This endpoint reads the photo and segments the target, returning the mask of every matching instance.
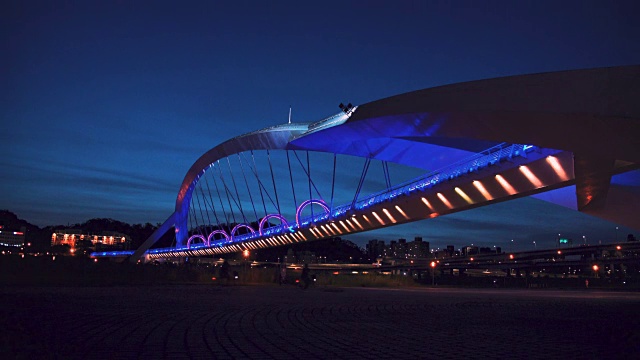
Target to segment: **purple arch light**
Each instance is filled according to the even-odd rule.
[[[259,224],[259,233],[262,237],[264,230],[264,225],[267,221],[268,219],[272,218],[276,218],[280,220],[284,225],[288,227],[288,225],[289,225],[287,221],[282,215],[278,214],[269,214],[262,219]]]
[[[296,223],[299,228],[300,226],[300,215],[302,211],[305,207],[314,203],[320,205],[329,215],[330,211],[330,210],[327,205],[323,200],[315,199],[311,199],[305,201],[301,203],[296,212]]]
[[[207,240],[207,246],[211,246],[211,240],[212,240],[214,235],[218,234],[222,234],[227,241],[229,241],[229,235],[223,230],[215,230],[208,235]]]
[[[187,242],[187,249],[189,249],[192,241],[193,240],[197,238],[200,238],[203,242],[204,244],[208,246],[208,241],[203,237],[205,236],[199,235],[194,235],[190,237]]]
[[[249,225],[243,224],[238,224],[232,229],[231,234],[231,241],[233,241],[235,234],[238,229],[242,227],[249,229],[252,234],[255,234],[255,230],[252,229]]]

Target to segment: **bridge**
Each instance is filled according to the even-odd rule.
[[[179,190],[174,211],[140,248],[133,252],[103,252],[92,256],[130,256],[130,260],[215,255],[264,248],[351,234],[436,217],[569,186],[576,186],[576,209],[640,230],[638,210],[629,208],[640,201],[628,201],[622,206],[608,201],[615,189],[610,186],[612,176],[640,168],[640,147],[637,143],[640,133],[640,65],[517,76],[463,83],[410,92],[358,106],[342,105],[340,113],[315,122],[284,124],[248,133],[231,139],[207,151],[189,169]],[[157,241],[169,231],[175,232],[175,246],[151,249]]]

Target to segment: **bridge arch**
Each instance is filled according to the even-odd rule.
[[[231,239],[231,241],[233,241],[235,236],[236,231],[241,228],[245,228],[249,230],[252,233],[250,234],[255,234],[255,230],[248,225],[244,224],[237,224],[231,231],[230,235]]]
[[[229,235],[223,230],[215,230],[210,233],[207,238],[207,245],[210,246],[211,246],[211,242],[213,239],[214,235],[218,234],[222,234],[227,242],[230,238]]]
[[[296,224],[299,228],[301,226],[300,221],[300,215],[303,209],[312,204],[317,204],[321,206],[326,212],[328,214],[330,214],[330,210],[326,203],[322,200],[318,199],[309,199],[300,204],[297,209],[296,214]]]
[[[279,219],[282,223],[284,225],[288,227],[288,221],[282,215],[278,214],[269,214],[262,219],[259,224],[259,234],[262,236],[264,233],[264,225],[267,223],[268,219],[275,218]]]
[[[190,248],[192,241],[194,241],[196,239],[201,239],[206,246],[208,246],[209,243],[208,243],[207,239],[204,238],[204,236],[197,234],[199,235],[194,235],[190,237],[189,238],[186,245],[187,245],[188,250]]]

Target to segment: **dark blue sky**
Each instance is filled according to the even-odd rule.
[[[95,217],[109,217],[131,223],[163,221],[173,210],[176,194],[186,171],[201,154],[225,140],[252,130],[286,122],[290,104],[293,108],[293,121],[314,121],[337,112],[339,102],[364,103],[400,93],[450,83],[518,74],[619,65],[640,64],[640,27],[636,22],[640,7],[636,1],[440,1],[333,1],[313,2],[208,1],[172,2],[144,1],[71,2],[3,1],[0,7],[2,55],[0,59],[0,103],[2,163],[0,167],[0,206],[37,225],[76,223]],[[532,199],[523,199],[368,235],[358,239],[423,236],[439,246],[474,242],[494,244],[517,236],[530,245],[532,239],[553,241],[556,232],[596,238],[613,237],[615,225]]]

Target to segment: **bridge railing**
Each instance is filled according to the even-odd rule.
[[[524,156],[535,148],[531,145],[513,144],[502,143],[500,144],[440,169],[400,184],[393,187],[368,196],[355,202],[355,208],[360,209],[389,200],[401,195],[405,195],[413,192],[419,190],[432,187],[442,181],[451,180],[460,176],[497,163],[503,160],[518,156]],[[351,205],[346,205],[335,209],[341,213],[346,212],[345,207],[351,207]]]

